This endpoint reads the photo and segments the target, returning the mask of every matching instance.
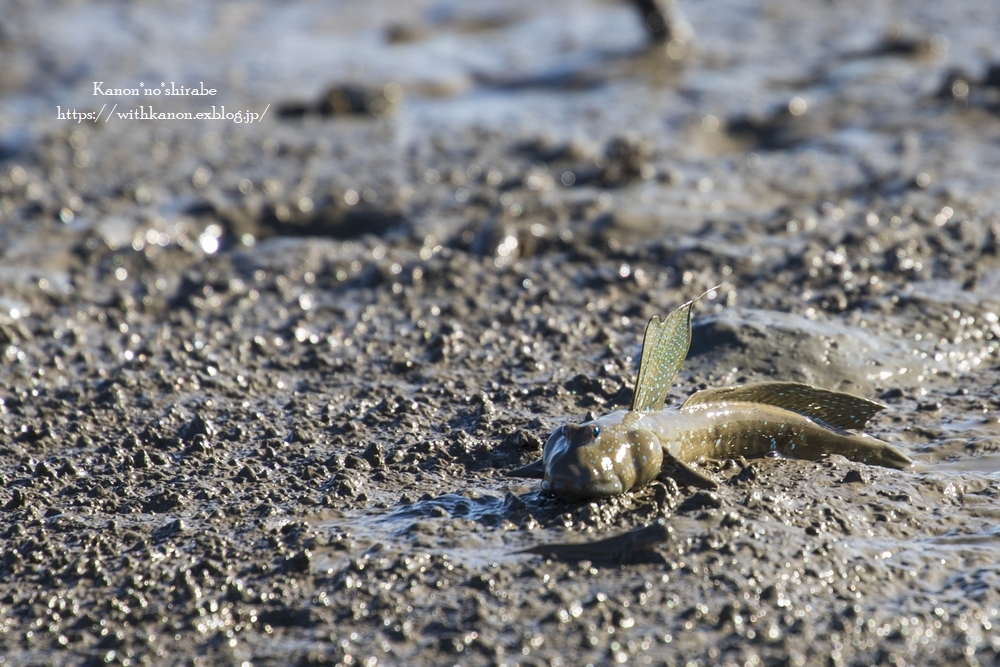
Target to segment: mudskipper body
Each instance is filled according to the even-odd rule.
[[[872,436],[851,431],[863,428],[872,416],[886,406],[860,397],[792,382],[763,383],[698,391],[677,408],[664,408],[667,392],[688,351],[691,338],[691,309],[697,299],[687,302],[662,320],[654,316],[647,325],[631,408],[617,411],[587,422],[561,426],[552,433],[544,446],[542,459],[511,472],[511,476],[542,477],[542,489],[568,499],[609,497],[643,486],[658,477],[668,463],[677,480],[691,485],[712,487],[718,484],[692,467],[698,460],[761,456],[774,453],[813,461],[826,454],[839,454],[851,460],[898,469],[910,467],[914,462],[904,453]]]

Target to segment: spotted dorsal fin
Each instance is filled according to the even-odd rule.
[[[849,394],[825,390],[801,383],[783,382],[772,382],[705,390],[695,393],[683,404],[682,409],[704,404],[726,402],[746,402],[773,405],[819,420],[831,427],[857,429],[863,428],[872,416],[886,407],[882,404]]]
[[[712,289],[682,305],[661,321],[658,316],[654,316],[647,325],[644,336],[640,364],[632,402],[630,410],[643,412],[661,410],[672,381],[687,355],[691,338],[691,309],[695,302],[716,288]]]

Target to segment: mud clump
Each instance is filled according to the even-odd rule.
[[[330,86],[315,100],[310,102],[294,101],[283,103],[277,110],[279,117],[286,119],[298,119],[311,115],[333,118],[348,116],[367,116],[374,117],[383,115],[392,110],[402,97],[402,88],[396,83],[390,83],[380,88],[356,84],[346,84]]]

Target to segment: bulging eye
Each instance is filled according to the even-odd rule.
[[[596,442],[601,430],[596,425],[588,424],[582,424],[580,425],[567,425],[565,432],[565,437],[572,447],[577,448],[590,446]]]

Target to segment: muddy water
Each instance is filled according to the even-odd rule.
[[[989,3],[875,3],[680,2],[674,42],[651,50],[630,4],[595,2],[386,2],[139,6],[100,2],[8,4],[0,38],[0,658],[16,664],[243,664],[657,664],[714,665],[995,664],[1000,658],[998,557],[1000,264],[1000,93],[993,70],[1000,10]],[[772,459],[707,462],[719,490],[694,490],[667,480],[601,503],[563,503],[504,473],[533,459],[554,426],[628,405],[644,322],[714,285],[722,287],[697,307],[692,350],[669,395],[677,403],[701,387],[795,379],[885,402],[870,431],[919,461],[908,472],[869,468],[835,456],[818,462]],[[616,537],[663,518],[669,535],[641,560],[621,550],[548,560],[523,549]],[[157,112],[242,111],[256,121],[137,119],[115,115],[152,104]],[[214,96],[94,95],[95,81],[108,88],[213,87]],[[97,122],[57,119],[57,109],[104,113]]]

